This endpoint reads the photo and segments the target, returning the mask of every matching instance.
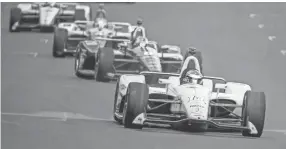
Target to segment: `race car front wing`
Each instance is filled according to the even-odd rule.
[[[211,117],[206,120],[191,119],[186,117],[185,115],[173,114],[168,114],[148,113],[140,113],[133,121],[134,124],[143,125],[150,123],[153,124],[173,124],[186,122],[195,123],[205,123],[209,124],[209,125],[219,129],[228,129],[240,131],[245,130],[249,130],[251,135],[252,134],[257,134],[258,132],[254,124],[249,121],[247,121],[246,126],[243,126],[242,123],[243,122],[242,118],[215,118]],[[154,102],[160,102],[168,104],[169,103],[179,104],[182,102],[178,101],[173,101],[162,99],[149,99],[149,101]],[[227,107],[231,106],[234,107],[238,107],[238,105],[228,104],[222,104],[222,105],[215,103],[210,103],[210,106],[214,106]],[[155,108],[151,108],[153,109],[157,108],[156,106]],[[150,108],[149,111],[151,110]]]

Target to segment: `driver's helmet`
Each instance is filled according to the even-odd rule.
[[[190,84],[188,83],[197,84],[201,84],[202,82],[203,75],[197,70],[190,70],[185,74],[187,75],[183,76],[183,84]]]
[[[148,39],[141,36],[139,36],[136,41],[136,45],[139,45],[141,47],[145,47],[148,43]]]
[[[197,49],[198,48],[193,47],[189,47],[188,50],[189,53],[194,54],[196,53]]]
[[[99,26],[97,26],[99,30],[103,30],[101,29],[105,28],[106,24],[104,22],[100,21],[96,24]]]

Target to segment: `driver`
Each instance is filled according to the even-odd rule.
[[[202,85],[202,80],[203,76],[198,70],[190,69],[188,70],[186,70],[182,75],[180,79],[180,83],[181,85],[186,84],[198,84]]]
[[[95,21],[97,18],[101,18],[106,19],[106,12],[104,8],[104,4],[102,2],[100,5],[99,3],[99,8],[96,12],[96,14]]]

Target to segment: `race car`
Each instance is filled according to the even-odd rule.
[[[38,3],[22,3],[17,5],[17,7],[11,9],[10,13],[10,17],[9,28],[10,32],[15,32],[19,31],[23,29],[39,29],[42,31],[47,31],[49,32],[54,30],[54,25],[55,25],[61,22],[73,22],[77,20],[85,20],[89,21],[91,18],[91,7],[88,5],[83,5],[76,3],[51,3],[42,2]]]
[[[118,72],[126,73],[130,72],[131,73],[136,73],[137,68],[133,65],[137,65],[138,62],[135,60],[133,56],[121,50],[120,44],[128,43],[129,40],[120,39],[106,38],[102,38],[98,37],[91,40],[85,40],[80,42],[77,47],[75,57],[75,65],[74,69],[76,77],[92,77],[98,81],[107,82],[113,79],[113,74],[115,70],[114,69]],[[118,63],[122,63],[125,62],[122,66],[116,64]],[[124,70],[119,71],[117,67],[119,67]]]
[[[155,49],[147,46],[149,45],[132,48],[129,48],[130,40],[121,39],[117,39],[116,35],[109,38],[104,38],[98,37],[93,39],[93,41],[97,41],[100,45],[96,51],[98,52],[82,52],[87,50],[79,50],[83,48],[78,48],[76,56],[75,68],[80,68],[75,70],[76,74],[80,74],[79,70],[93,70],[93,74],[94,78],[98,81],[103,81],[105,82],[117,79],[117,77],[123,74],[137,74],[143,71],[153,71],[160,72],[162,71],[161,66],[160,60]],[[76,61],[84,61],[83,65],[77,66],[78,62]],[[88,55],[90,56],[80,56],[82,55]],[[83,76],[81,75],[77,75],[78,77]],[[85,67],[86,65],[91,67]],[[88,60],[92,58],[93,60]],[[94,58],[96,62],[94,63]],[[86,53],[91,53],[87,54]]]
[[[157,42],[153,41],[149,41],[150,46],[151,46],[157,49],[161,62],[163,72],[179,73],[180,71],[181,66],[183,62],[183,56],[182,56],[180,47],[172,45],[165,45],[159,46]]]
[[[115,36],[119,39],[126,39],[131,40],[131,33],[133,30],[133,29],[130,23],[120,22],[110,22],[110,25],[111,23],[114,27],[114,29],[116,32]]]
[[[82,41],[83,41],[88,39],[93,40],[93,38],[98,37],[102,37],[113,36],[111,35],[115,32],[107,28],[102,28],[100,31],[97,27],[93,26],[96,24],[92,21],[76,21],[72,23],[61,23],[56,27],[54,32],[53,55],[55,57],[63,57],[67,54],[73,54],[76,52],[76,48],[81,40]]]
[[[116,86],[114,101],[114,119],[126,128],[142,129],[147,124],[164,124],[169,125],[174,129],[185,131],[195,131],[202,132],[206,131],[211,127],[222,129],[241,130],[243,136],[258,137],[262,135],[264,126],[266,103],[264,92],[254,92],[249,85],[235,82],[227,82],[224,78],[214,77],[202,76],[199,71],[200,70],[198,61],[194,56],[190,56],[185,61],[182,67],[182,72],[179,74],[155,72],[141,72],[140,74],[126,75],[121,75]],[[214,86],[219,91],[215,92],[213,91],[213,80],[220,80],[224,82],[216,84]],[[237,114],[233,111],[241,107],[241,113]],[[194,67],[188,67],[190,62],[196,65]],[[183,75],[185,69],[192,72]]]

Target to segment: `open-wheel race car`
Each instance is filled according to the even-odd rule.
[[[115,32],[112,28],[108,28],[108,24],[107,27],[104,22],[101,30],[98,29],[97,24],[93,21],[77,21],[70,23],[64,22],[66,23],[61,23],[56,27],[54,32],[53,55],[55,57],[63,57],[67,54],[72,54],[76,53],[76,49],[79,43],[80,42],[86,40],[95,40],[92,38],[100,37],[104,37],[111,36]]]
[[[132,72],[131,66],[135,63],[132,56],[124,53],[124,51],[120,51],[117,46],[121,43],[125,43],[130,41],[128,40],[119,39],[105,38],[99,38],[95,40],[87,40],[81,41],[78,45],[76,49],[75,60],[75,72],[76,76],[81,77],[90,76],[94,77],[97,81],[102,81],[104,82],[112,80],[114,76],[113,75],[115,67],[117,62],[121,62],[123,61],[127,63],[128,63],[126,67],[130,66],[129,72]],[[122,73],[127,73],[128,69],[129,68],[125,68],[126,71]]]
[[[38,3],[21,3],[17,5],[17,7],[11,9],[10,13],[10,17],[9,28],[10,32],[15,32],[19,31],[23,29],[40,29],[41,31],[45,31],[52,32],[54,29],[54,25],[56,25],[61,22],[73,22],[77,20],[85,20],[89,21],[91,18],[91,9],[89,5],[84,5],[76,3],[51,3],[42,2]]]
[[[114,119],[126,128],[142,129],[147,123],[158,124],[166,124],[175,129],[186,131],[197,131],[202,132],[206,131],[211,127],[215,128],[237,130],[242,131],[242,136],[260,137],[263,132],[264,125],[266,104],[264,92],[254,92],[249,85],[235,82],[226,82],[223,78],[215,77],[202,76],[199,70],[198,61],[193,55],[186,59],[180,74],[153,72],[142,72],[136,75],[122,75],[118,80],[116,87],[114,103]],[[215,79],[225,82],[224,83],[212,84]],[[233,111],[241,107],[241,113],[237,114]],[[195,63],[196,66],[188,68],[190,63]],[[192,72],[184,75],[184,70]]]
[[[93,40],[93,44],[98,44],[99,46],[93,48],[93,50],[87,50],[86,46],[82,46],[79,44],[77,48],[76,57],[76,63],[75,70],[77,75],[78,70],[92,70],[94,71],[93,75],[97,81],[109,81],[115,79],[119,76],[123,74],[137,74],[143,71],[153,71],[160,72],[162,71],[161,66],[160,59],[159,59],[157,51],[151,47],[148,47],[148,45],[141,47],[136,47],[132,48],[129,46],[130,40],[122,39],[117,39],[117,36],[114,36],[110,38],[104,38],[98,37]],[[82,65],[76,65],[80,63]],[[82,43],[87,42],[83,41]]]

